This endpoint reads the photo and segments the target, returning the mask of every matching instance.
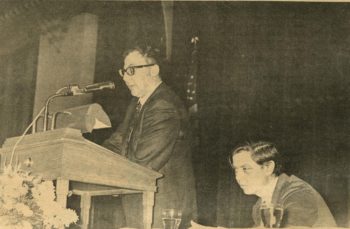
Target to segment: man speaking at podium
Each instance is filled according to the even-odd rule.
[[[190,220],[196,216],[196,203],[194,177],[191,159],[189,125],[186,111],[181,100],[160,78],[160,70],[157,58],[157,52],[150,47],[135,47],[124,52],[124,68],[118,71],[133,96],[123,121],[114,133],[102,144],[107,148],[126,157],[131,161],[162,173],[164,177],[157,180],[158,190],[155,196],[155,201],[153,223],[153,228],[162,228],[161,213],[162,209],[174,208],[182,211],[182,220],[180,228],[187,228]],[[142,221],[142,196],[125,195],[122,200],[126,221],[128,227],[143,228]]]

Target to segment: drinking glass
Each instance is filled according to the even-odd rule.
[[[265,203],[261,205],[260,209],[260,213],[263,225],[266,228],[277,228],[281,227],[281,225],[283,214],[283,207],[279,204],[265,204]]]
[[[181,211],[174,209],[164,209],[162,212],[162,218],[164,229],[178,229],[179,225],[180,225],[181,219],[182,214]]]

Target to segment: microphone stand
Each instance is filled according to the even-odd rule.
[[[63,87],[56,91],[56,93],[48,97],[45,104],[44,109],[44,116],[43,131],[47,131],[48,130],[47,126],[48,128],[49,109],[49,105],[52,100],[57,97],[69,96],[72,95],[71,88],[71,86],[69,85],[64,87]],[[36,130],[32,130],[33,134],[35,131]],[[36,120],[35,121],[36,123]]]
[[[69,85],[64,87],[63,87],[56,91],[56,93],[50,96],[49,97],[46,101],[45,106],[43,106],[36,116],[25,130],[23,133],[15,143],[11,153],[10,164],[11,166],[12,164],[13,158],[15,154],[15,151],[20,142],[21,142],[31,127],[32,129],[32,133],[33,135],[36,131],[36,123],[41,116],[41,114],[44,110],[44,122],[43,131],[48,131],[49,105],[50,103],[54,98],[59,97],[77,95],[83,94],[88,92],[92,92],[94,88],[85,88],[86,91],[81,92],[82,89],[78,88],[80,87],[76,85]],[[53,116],[53,122],[51,128],[53,129],[55,124],[55,120],[57,113],[66,113],[64,112],[56,112]],[[109,84],[105,87],[107,88],[112,89],[114,88],[114,83],[111,83],[107,82]],[[7,162],[5,157],[4,163],[5,167]],[[101,87],[105,85],[103,84],[98,84]],[[99,88],[99,89],[103,89],[104,88]]]
[[[44,111],[44,122],[43,131],[47,131],[48,122],[49,112],[49,105],[52,100],[57,97],[67,96],[67,94],[65,93],[59,93],[57,94],[56,94],[49,96],[47,100],[46,101]]]
[[[44,127],[44,131],[48,130],[47,129],[48,112],[49,104],[52,99],[56,97],[64,96],[68,96],[71,95],[71,92],[61,92],[67,89],[69,89],[69,87],[64,87],[60,89],[56,92],[56,93],[48,98],[46,102],[45,106],[43,106],[36,116],[28,126],[23,133],[15,143],[11,153],[10,163],[8,164],[12,165],[14,154],[15,156],[15,151],[19,143],[22,141],[26,134],[32,126],[32,133],[34,134],[36,130],[36,123],[37,121],[40,117],[42,112],[44,111],[44,121],[45,119]],[[6,164],[6,159],[5,157],[4,164],[5,166]],[[17,165],[17,161],[16,159],[16,163]]]

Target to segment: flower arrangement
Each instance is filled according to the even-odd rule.
[[[74,210],[64,208],[55,201],[55,188],[52,181],[45,181],[40,177],[34,176],[29,172],[22,171],[19,166],[5,166],[3,171],[0,175],[0,229],[46,229],[59,228],[64,226],[68,227],[71,223],[75,223],[78,221],[78,217]]]

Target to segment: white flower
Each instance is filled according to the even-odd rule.
[[[7,228],[10,229],[10,228],[13,229],[33,229],[32,224],[27,221],[23,221],[15,225],[10,225],[12,226]]]
[[[40,183],[33,188],[32,189],[33,198],[37,200],[38,201],[45,201],[43,202],[54,201],[55,199],[55,193],[54,191],[55,189],[53,185],[52,181],[45,181],[41,183]]]
[[[55,188],[52,181],[44,181],[39,177],[33,176],[28,172],[21,171],[19,166],[15,168],[6,165],[0,176],[0,229],[33,229],[33,226],[38,227],[38,224],[41,225],[45,228],[60,228],[64,226],[68,227],[72,223],[77,223],[78,217],[75,211],[61,207],[55,200]]]
[[[21,227],[17,228],[20,229],[20,228],[23,229],[32,229],[33,228],[31,224],[27,221],[22,221],[22,223]]]
[[[29,208],[30,207],[22,203],[17,203],[15,206],[16,210],[20,213],[24,215],[22,216],[29,217],[33,215],[33,211]]]
[[[41,205],[42,208],[44,213],[44,224],[49,227],[53,226],[55,228],[59,227],[61,225],[69,226],[72,222],[76,223],[78,219],[78,217],[74,211],[70,209],[66,209],[62,207],[56,202],[51,201],[53,202],[48,203],[45,205]]]
[[[1,215],[0,218],[0,228],[5,228],[5,226],[9,224],[10,220],[9,216],[3,215]]]
[[[2,195],[7,197],[8,198],[19,198],[19,197],[24,195],[28,192],[28,188],[23,185],[23,178],[22,178],[17,174],[6,174],[1,176],[0,177],[0,182]]]
[[[32,225],[27,221],[25,220],[19,220],[18,222],[12,223],[10,217],[8,216],[0,216],[0,228],[3,229],[33,229]]]

